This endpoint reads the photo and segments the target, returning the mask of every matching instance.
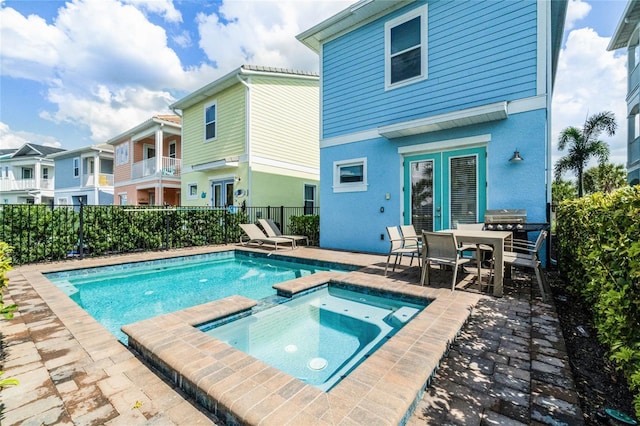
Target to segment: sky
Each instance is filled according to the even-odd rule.
[[[311,71],[318,71],[318,56],[294,37],[357,1],[327,0],[220,0],[216,1],[182,0],[26,0],[16,1],[0,0],[0,149],[16,148],[27,142],[72,149],[106,141],[158,114],[170,113],[168,105],[244,64],[261,65]],[[561,129],[571,126],[581,127],[588,115],[603,111],[613,111],[619,125],[614,137],[601,136],[610,146],[612,163],[626,165],[626,49],[610,52],[606,50],[628,0],[569,0],[564,38],[554,90],[552,126],[553,162],[563,154],[555,149]]]

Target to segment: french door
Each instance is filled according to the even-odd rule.
[[[442,152],[405,157],[404,164],[404,224],[413,224],[417,232],[454,228],[459,223],[475,223],[482,220],[486,206],[486,164],[485,155],[486,151],[484,147]]]

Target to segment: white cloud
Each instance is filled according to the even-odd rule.
[[[61,147],[61,143],[51,136],[22,131],[13,131],[8,124],[0,121],[0,147],[3,149],[11,149],[18,148],[28,142],[53,147]]]
[[[574,28],[576,22],[583,19],[588,15],[591,10],[592,6],[584,1],[580,0],[570,0],[568,4],[566,17],[565,24],[565,32]]]
[[[200,46],[211,61],[215,61],[218,68],[227,72],[243,64],[250,64],[310,70],[318,70],[318,59],[317,55],[295,39],[296,35],[348,6],[354,1],[226,1],[219,7],[219,15],[213,14],[209,15],[199,14],[197,19],[200,36]]]
[[[614,112],[618,128],[615,136],[611,137],[602,134],[600,138],[609,144],[611,154],[610,161],[626,166],[627,125],[626,114],[626,92],[627,86],[626,55],[619,52],[610,52],[606,50],[610,39],[606,37],[601,37],[591,28],[582,28],[571,31],[568,36],[565,48],[560,53],[553,103],[552,139],[554,148],[553,163],[568,151],[557,152],[557,139],[562,130],[570,126],[581,128],[586,118],[595,113],[606,111]]]
[[[182,15],[174,6],[172,0],[123,0],[127,3],[133,4],[137,7],[152,13],[161,14],[167,22],[182,22]]]

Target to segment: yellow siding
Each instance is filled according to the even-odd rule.
[[[245,153],[245,87],[240,83],[183,111],[183,165],[187,167],[231,157],[236,157]],[[217,100],[217,139],[209,142],[204,142],[204,105]]]
[[[319,169],[319,96],[318,81],[301,79],[281,78],[251,77],[251,106],[250,110],[251,118],[251,151],[252,155],[315,169]]]

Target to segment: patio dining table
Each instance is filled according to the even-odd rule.
[[[504,266],[504,258],[503,254],[506,248],[510,250],[512,238],[512,233],[508,231],[465,230],[461,229],[446,229],[437,232],[452,233],[458,242],[463,241],[467,243],[484,244],[493,246],[495,263],[494,270],[494,286],[493,295],[500,297],[503,295],[503,285],[505,269]]]

